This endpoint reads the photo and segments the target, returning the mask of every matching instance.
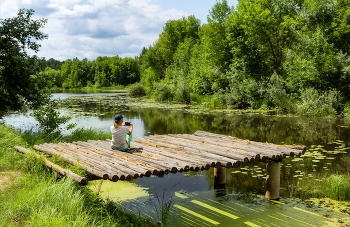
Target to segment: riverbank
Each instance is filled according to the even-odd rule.
[[[45,166],[43,160],[39,160],[33,156],[21,154],[15,151],[13,147],[17,145],[25,147],[30,147],[20,134],[7,126],[0,124],[0,200],[0,219],[1,220],[0,226],[8,227],[11,226],[85,226],[152,226],[151,221],[122,211],[122,207],[116,207],[113,202],[103,200],[88,189],[79,185],[67,178],[55,180],[55,174]]]
[[[137,86],[132,85],[125,87],[121,86],[105,87],[97,89],[93,87],[85,87],[77,89],[63,90],[52,90],[52,92],[83,92],[81,93],[91,92],[108,93],[113,92],[128,93],[128,105],[135,106],[155,108],[184,110],[186,112],[196,113],[209,112],[215,114],[226,114],[230,115],[239,114],[261,114],[265,115],[292,116],[330,117],[350,117],[350,103],[342,104],[344,105],[337,104],[337,107],[333,107],[331,103],[318,102],[311,100],[306,100],[309,102],[290,102],[288,108],[272,107],[264,104],[260,105],[247,106],[235,105],[228,105],[217,95],[203,95],[189,94],[188,102],[181,102],[156,96],[152,96],[146,95],[146,91],[144,90],[139,97],[129,94],[140,94],[140,89],[144,89],[141,84]],[[134,90],[138,90],[135,93]]]
[[[103,93],[120,92],[120,93],[127,92],[127,88],[125,86],[120,85],[120,86],[102,87],[97,88],[94,86],[71,89],[53,88],[49,90],[53,93],[71,93],[69,92],[78,93],[83,93],[92,92],[94,93],[99,92]]]

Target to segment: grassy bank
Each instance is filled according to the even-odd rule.
[[[123,212],[122,208],[117,208],[111,201],[104,201],[90,191],[86,188],[78,185],[67,178],[63,178],[59,180],[55,180],[54,173],[45,166],[42,160],[38,160],[35,156],[18,154],[13,148],[16,145],[26,147],[30,147],[30,143],[36,143],[43,140],[29,140],[29,134],[24,140],[21,136],[21,134],[3,125],[0,125],[0,180],[1,184],[0,191],[0,226],[90,226],[152,226],[151,222],[134,215]],[[81,139],[85,136],[91,136],[91,132],[84,133],[81,129],[78,133]],[[75,140],[77,135],[71,134],[70,139]],[[61,137],[61,140],[70,138]]]
[[[350,102],[340,98],[339,94],[335,91],[325,92],[321,92],[315,89],[304,89],[299,95],[295,94],[286,95],[281,90],[276,92],[280,95],[275,94],[276,97],[270,97],[258,96],[251,94],[242,91],[242,94],[230,93],[219,91],[212,94],[196,94],[191,92],[187,84],[179,84],[159,83],[152,87],[147,87],[138,82],[128,87],[128,92],[131,97],[145,97],[153,99],[159,102],[181,103],[207,108],[221,110],[242,110],[250,112],[253,111],[267,112],[277,114],[288,114],[308,116],[336,116],[334,115],[350,116]],[[268,89],[262,93],[272,92]],[[280,92],[284,94],[281,96]]]
[[[97,88],[93,86],[66,90],[60,89],[51,91],[53,92],[123,92],[127,92],[129,97],[143,99],[149,103],[156,102],[157,104],[166,105],[190,106],[195,109],[205,109],[216,112],[233,113],[259,113],[271,115],[287,115],[312,116],[316,117],[325,116],[339,116],[350,117],[350,102],[345,102],[332,93],[321,94],[317,91],[309,90],[305,91],[300,98],[291,98],[280,101],[278,105],[268,100],[254,100],[247,102],[241,102],[235,101],[234,97],[227,94],[216,93],[212,95],[202,95],[191,93],[186,89],[179,87],[173,87],[169,85],[164,85],[150,89],[145,87],[140,83],[136,83],[129,86],[118,86]]]
[[[58,87],[49,89],[53,92],[53,93],[58,92],[126,92],[127,90],[128,89],[124,86],[120,85],[116,86],[104,87],[88,86],[90,87],[73,88],[69,89],[57,88]]]

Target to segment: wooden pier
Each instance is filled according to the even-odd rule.
[[[305,146],[276,145],[274,144],[249,141],[236,138],[202,131],[198,131],[193,134],[183,134],[153,135],[142,138],[133,138],[130,151],[124,152],[117,151],[110,149],[110,141],[92,141],[54,144],[48,143],[34,146],[34,149],[53,155],[58,155],[71,164],[77,165],[94,175],[104,179],[108,179],[115,182],[119,180],[129,180],[140,177],[154,175],[160,175],[185,171],[193,171],[206,170],[211,167],[220,168],[222,167],[231,168],[239,167],[240,163],[246,163],[255,161],[270,162],[278,162],[287,156],[301,155],[305,150]]]

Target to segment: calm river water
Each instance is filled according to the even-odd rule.
[[[296,199],[301,207],[303,203],[299,199],[308,199],[308,193],[299,190],[302,181],[307,181],[316,183],[333,174],[349,174],[350,156],[347,152],[350,136],[350,119],[342,118],[319,118],[276,116],[270,116],[259,114],[242,114],[238,115],[195,113],[191,113],[187,111],[163,108],[151,108],[128,105],[124,97],[114,93],[102,96],[104,94],[78,94],[56,93],[52,95],[56,99],[65,99],[74,96],[74,100],[65,103],[61,110],[62,114],[68,114],[74,117],[71,121],[81,126],[108,131],[115,114],[119,113],[124,115],[126,120],[134,123],[134,137],[140,137],[153,134],[162,134],[193,133],[197,130],[201,130],[226,135],[234,136],[242,139],[279,144],[299,144],[307,146],[308,150],[306,156],[299,158],[286,158],[281,165],[281,198],[282,204],[295,204]],[[173,201],[176,212],[169,219],[181,226],[210,226],[214,225],[231,226],[232,216],[228,215],[236,212],[239,222],[242,226],[248,226],[250,222],[258,226],[264,226],[252,217],[261,217],[255,214],[249,217],[249,210],[245,211],[241,209],[256,209],[262,212],[266,209],[272,211],[276,206],[264,201],[265,187],[265,171],[266,164],[258,162],[242,166],[236,169],[227,169],[227,182],[224,188],[219,190],[214,189],[213,178],[213,170],[172,174],[166,175],[162,178],[154,177],[136,179],[132,182],[118,182],[114,183],[106,181],[102,183],[102,195],[108,197],[134,212],[143,213],[144,209],[153,211],[146,215],[159,216],[159,209],[166,206],[167,202]],[[4,118],[5,123],[18,128],[28,128],[36,126],[34,120],[28,115],[14,114]],[[289,218],[289,223],[299,226],[297,217],[295,223]],[[90,187],[94,188],[100,181],[94,181]],[[331,211],[317,210],[318,214],[323,214]],[[262,224],[264,219],[269,215],[261,214]],[[288,213],[289,206],[282,208]],[[274,219],[266,221],[272,224]],[[206,214],[204,209],[210,209]]]

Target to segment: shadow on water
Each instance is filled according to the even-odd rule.
[[[221,134],[259,142],[266,142],[278,144],[301,145],[307,146],[307,151],[302,157],[286,158],[281,164],[281,198],[308,199],[316,195],[320,197],[332,197],[326,193],[318,192],[317,186],[323,181],[326,188],[330,183],[326,180],[340,174],[350,176],[350,156],[347,150],[350,138],[350,120],[345,118],[322,118],[279,116],[268,116],[261,114],[244,114],[230,115],[217,113],[213,115],[201,111],[197,113],[175,108],[159,108],[140,106],[130,101],[125,95],[113,94],[106,96],[99,95],[93,96],[75,96],[61,101],[61,110],[74,116],[73,122],[85,127],[94,127],[104,130],[108,130],[113,121],[114,114],[122,113],[128,121],[132,121],[135,127],[134,136],[139,137],[155,134],[170,134],[193,133],[198,130]],[[168,192],[165,199],[171,198],[182,201],[175,206],[176,210],[182,212],[183,216],[175,216],[184,220],[189,219],[187,224],[191,225],[191,217],[195,216],[203,221],[203,214],[198,213],[198,209],[208,203],[213,204],[208,208],[217,213],[216,207],[226,211],[223,215],[227,218],[229,212],[239,208],[227,204],[229,202],[242,200],[238,206],[253,206],[253,202],[249,198],[260,201],[258,210],[263,210],[265,206],[269,206],[263,198],[265,191],[266,164],[257,162],[242,165],[238,168],[227,170],[227,178],[226,185],[219,186],[214,184],[213,169],[205,171],[176,173],[157,177],[141,178],[133,180],[133,187],[137,187],[143,191],[138,198],[133,198],[128,202],[128,196],[114,198],[115,200],[129,205],[129,209],[136,211],[131,207],[140,207],[140,201],[150,201],[166,191]],[[101,193],[120,195],[127,195],[127,191],[118,192],[118,183],[108,182],[109,186],[102,187]],[[335,197],[342,196],[343,200],[350,201],[350,195],[342,195],[338,193]],[[190,204],[191,206],[181,205],[181,203]],[[150,202],[145,209],[150,209]],[[6,123],[11,124],[11,120],[7,121]],[[237,216],[244,217],[243,213]],[[329,189],[322,189],[325,192]]]

